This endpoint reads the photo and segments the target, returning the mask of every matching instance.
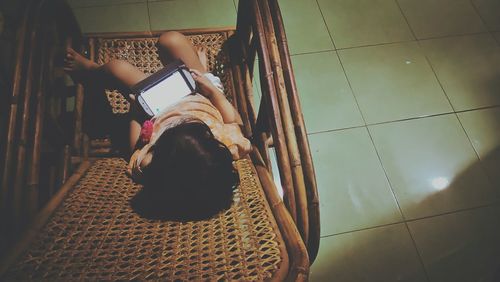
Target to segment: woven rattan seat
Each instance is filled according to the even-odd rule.
[[[278,269],[286,271],[288,260],[283,242],[251,162],[245,159],[237,162],[241,183],[234,193],[234,202],[231,208],[209,220],[186,222],[162,221],[142,218],[132,211],[129,201],[141,188],[124,174],[126,162],[118,158],[97,160],[54,214],[25,253],[11,269],[5,278],[15,280],[106,280],[155,279],[164,281],[185,280],[264,280],[273,277]]]

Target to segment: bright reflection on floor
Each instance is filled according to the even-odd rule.
[[[449,183],[449,181],[447,178],[443,177],[436,177],[438,178],[434,178],[431,182],[432,186],[437,190],[442,190],[448,187]]]

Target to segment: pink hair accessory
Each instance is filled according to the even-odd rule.
[[[142,142],[147,143],[150,141],[153,131],[153,122],[150,120],[146,120],[141,127],[140,138]]]

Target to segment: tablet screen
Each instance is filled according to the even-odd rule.
[[[183,97],[192,93],[191,89],[189,87],[180,72],[175,72],[174,74],[142,93],[141,95],[149,107],[153,112],[154,116],[160,112],[164,109],[178,102]]]

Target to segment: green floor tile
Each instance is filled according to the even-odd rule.
[[[335,52],[334,51],[313,54],[297,55],[292,58],[293,65],[303,112],[308,133],[334,129],[364,125],[361,115],[358,109],[353,95]]]
[[[339,50],[339,54],[346,73],[367,123],[376,123],[448,112],[453,111],[432,70],[416,42],[408,42],[395,44]]]
[[[310,281],[314,282],[335,281],[347,282],[402,281],[409,282],[426,281],[425,274],[407,229],[403,223],[389,226],[355,232],[338,235],[321,239],[318,257],[311,268]]]
[[[430,278],[430,282],[485,281],[500,281],[500,225],[500,208],[496,206],[483,208],[419,220],[408,224],[411,232]]]
[[[494,108],[492,109],[478,110],[466,112],[458,114],[460,120],[481,160],[481,162],[487,171],[495,186],[500,190],[500,175],[499,171],[500,165],[500,108]]]
[[[417,38],[421,39],[426,38],[433,38],[443,36],[472,33],[483,32],[487,30],[484,24],[469,0],[398,0],[400,6]]]
[[[73,9],[76,18],[81,27],[82,32],[122,32],[145,31],[149,30],[148,12],[146,3],[139,3],[137,4],[127,4],[111,6],[76,8]]]
[[[202,28],[210,28],[236,26],[236,13],[233,0],[213,0],[209,1],[199,0],[171,0],[173,1],[149,2],[149,9],[151,24],[151,28],[154,30],[177,29]]]
[[[330,32],[333,38],[336,48],[340,48],[396,42],[413,40],[414,39],[408,26],[395,1],[393,0],[318,0],[322,12]]]
[[[325,24],[318,6],[316,0],[288,0],[279,2],[281,9],[290,50],[291,54],[321,51],[329,50],[333,50],[334,47]]]
[[[401,214],[367,131],[365,127],[360,128],[315,134],[309,137],[317,178],[320,202],[321,222],[321,232],[323,236],[345,232],[380,225],[398,222],[402,220]]]
[[[500,1],[496,0],[472,0],[472,2],[476,8],[489,30],[500,31]]]
[[[406,220],[435,215],[490,203],[498,199],[499,193],[490,183],[486,174],[479,164],[479,160],[455,114],[372,126],[368,127],[373,137],[374,142]]]
[[[500,96],[498,90],[500,86],[500,49],[499,45],[490,34],[481,34],[444,38],[440,39],[426,40],[420,42],[433,67],[436,72],[437,76],[450,100],[456,110],[464,110],[495,105],[500,105]]]

